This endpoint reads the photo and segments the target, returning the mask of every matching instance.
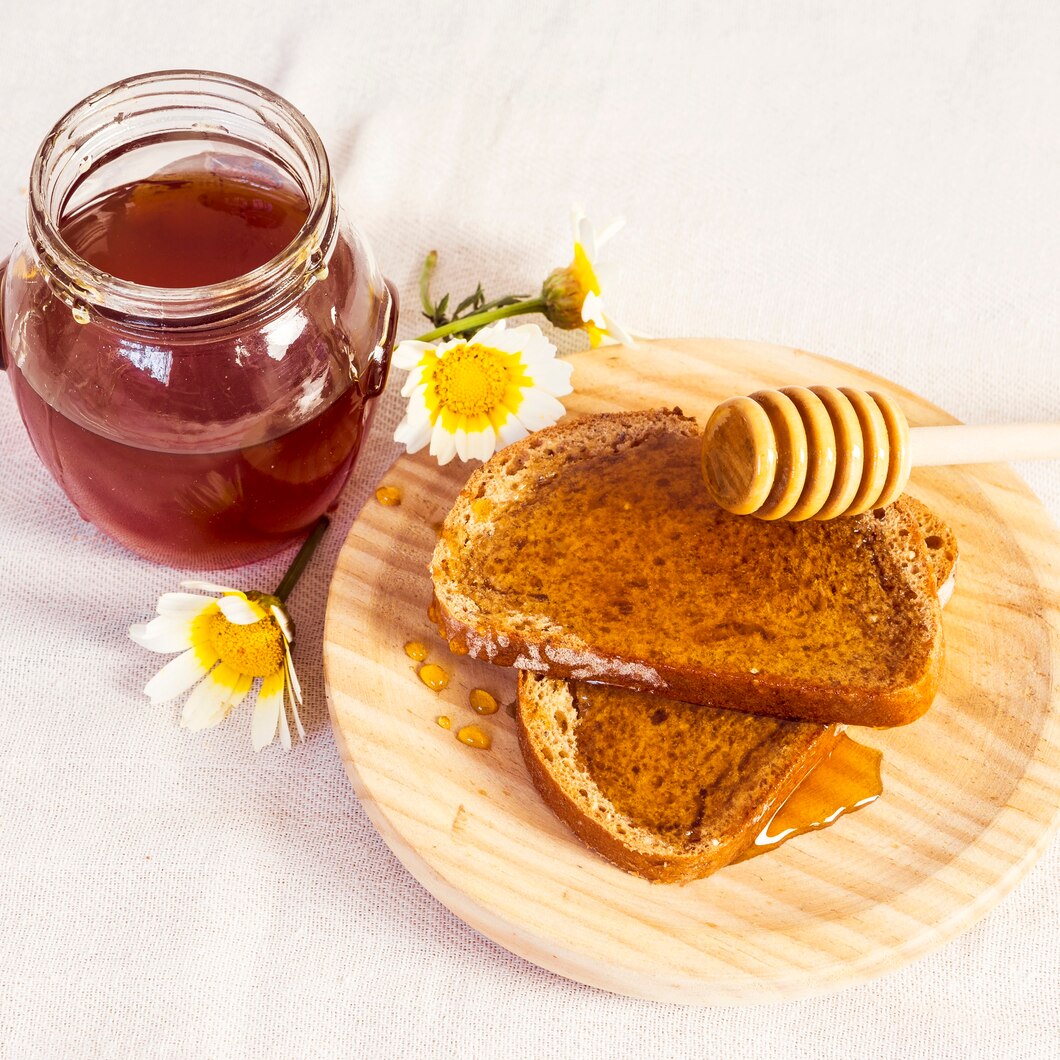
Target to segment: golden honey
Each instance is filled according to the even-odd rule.
[[[492,741],[488,733],[477,725],[472,724],[463,727],[457,732],[456,737],[458,740],[468,746],[478,749],[490,749]]]
[[[451,728],[451,718],[445,715],[440,715],[435,719],[438,726],[447,730]]]
[[[765,825],[754,842],[737,860],[744,860],[772,849],[794,836],[829,827],[842,816],[871,804],[882,794],[881,766],[882,756],[880,752],[856,742],[845,735],[840,736],[830,755],[812,769]]]
[[[418,675],[421,681],[435,692],[440,692],[448,686],[449,680],[449,673],[438,665],[428,663],[420,668]]]
[[[405,643],[404,650],[407,657],[415,661],[420,662],[424,661],[428,654],[428,648],[421,642],[413,640]]]
[[[378,487],[375,492],[375,497],[378,503],[384,506],[396,506],[401,504],[402,496],[400,489],[396,487],[383,485]]]
[[[470,690],[469,697],[469,705],[478,715],[491,715],[497,712],[498,708],[498,703],[494,696],[484,689],[478,688]]]

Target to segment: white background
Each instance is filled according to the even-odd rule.
[[[576,4],[336,3],[6,3],[0,6],[0,257],[21,235],[29,164],[49,125],[86,93],[127,74],[181,65],[226,70],[270,85],[309,115],[330,151],[341,199],[405,298],[404,336],[416,334],[415,277],[424,251],[440,250],[442,287],[534,290],[551,267],[569,261],[568,208],[577,199],[601,223],[622,212],[630,222],[609,253],[620,269],[613,302],[629,325],[649,334],[729,336],[774,341],[848,360],[894,379],[971,422],[1060,419],[1060,209],[1060,7],[1053,2]],[[906,1057],[1053,1056],[1060,1048],[1060,849],[1055,842],[1029,876],[978,926],[930,957],[874,983],[820,1000],[747,1009],[683,1009],[608,996],[527,965],[464,926],[410,879],[373,831],[347,784],[329,730],[320,674],[320,635],[329,570],[349,522],[395,453],[396,392],[391,392],[325,548],[291,601],[301,629],[297,660],[308,695],[309,742],[294,753],[250,753],[247,712],[205,736],[182,733],[171,708],[152,709],[140,691],[159,661],[126,641],[126,626],[145,617],[178,576],[133,558],[80,522],[34,458],[5,384],[0,383],[0,706],[0,1056]],[[1060,464],[1020,467],[1055,519],[1060,518]],[[229,577],[248,587],[274,583],[284,557]]]

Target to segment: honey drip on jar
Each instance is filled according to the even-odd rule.
[[[828,757],[814,767],[770,818],[753,843],[737,860],[745,860],[773,849],[794,836],[829,827],[842,816],[871,804],[882,794],[881,766],[882,756],[879,751],[865,746],[842,734]]]
[[[397,506],[401,504],[402,496],[400,489],[395,486],[379,486],[375,491],[375,497],[378,503],[383,506]]]

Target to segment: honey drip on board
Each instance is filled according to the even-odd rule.
[[[378,503],[384,506],[396,506],[401,504],[402,496],[400,489],[396,487],[383,485],[378,487],[375,492],[375,497]]]
[[[404,650],[407,657],[415,661],[420,662],[424,661],[428,654],[428,649],[422,642],[416,641],[408,641],[404,646]]]
[[[496,713],[498,709],[498,703],[494,696],[484,689],[477,688],[470,690],[469,697],[469,705],[478,715],[491,715]]]
[[[457,732],[456,737],[459,741],[471,747],[479,749],[490,749],[492,741],[488,733],[477,725],[472,724],[463,727]]]
[[[439,692],[448,686],[449,680],[449,676],[448,672],[438,665],[429,663],[421,667],[418,673],[420,680],[435,692]]]
[[[451,728],[451,719],[445,715],[441,715],[436,718],[436,724],[440,727],[447,730]]]
[[[842,734],[827,758],[814,767],[767,822],[753,843],[735,860],[742,861],[774,849],[787,840],[810,831],[827,828],[842,816],[871,804],[882,794],[881,766],[882,756],[879,751],[865,746]]]

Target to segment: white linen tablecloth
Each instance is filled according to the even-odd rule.
[[[439,249],[441,289],[531,290],[569,255],[568,206],[579,199],[600,223],[624,212],[629,223],[608,254],[620,268],[613,302],[627,323],[648,334],[729,336],[774,341],[848,360],[908,386],[971,423],[1060,419],[1060,209],[1060,7],[1052,2],[817,2],[648,4],[199,2],[165,5],[36,2],[0,6],[0,80],[5,110],[0,158],[0,257],[21,235],[30,160],[53,120],[90,91],[126,74],[182,66],[227,70],[270,85],[306,112],[328,146],[342,200],[404,296],[403,337],[418,333],[415,281],[424,252]],[[345,778],[328,724],[320,667],[321,627],[330,569],[349,523],[391,460],[400,400],[392,386],[324,548],[293,597],[310,738],[293,752],[251,753],[246,710],[205,735],[182,732],[173,707],[152,709],[141,689],[160,661],[125,636],[180,576],[134,558],[80,521],[34,456],[5,383],[0,383],[0,701],[0,1057],[234,1056],[485,1057],[1049,1057],[1060,1054],[1060,847],[1055,842],[1013,893],[975,928],[927,958],[870,984],[818,1000],[749,1008],[684,1009],[609,995],[538,970],[467,928],[411,879],[373,830]],[[1056,521],[1060,518],[1060,464],[1020,467]],[[287,556],[224,577],[247,587],[273,584]]]

